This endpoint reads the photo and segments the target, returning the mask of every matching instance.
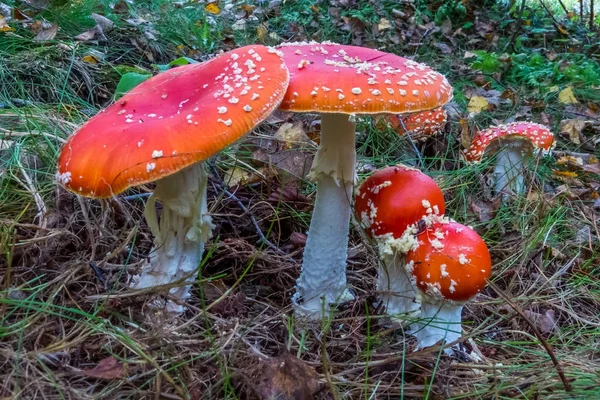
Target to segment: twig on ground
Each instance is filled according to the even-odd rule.
[[[569,12],[562,0],[558,0],[558,1],[560,5],[567,15],[569,14]]]
[[[548,354],[553,363],[566,391],[571,393],[572,388],[564,373],[562,368],[551,347],[541,334],[537,328],[529,319],[521,309],[514,303],[510,299],[504,292],[491,281],[488,280],[488,285],[514,310],[519,314],[530,327]]]
[[[228,191],[225,186],[225,182],[221,179],[216,167],[213,163],[208,163],[214,176],[216,181],[212,181],[218,188],[220,190],[238,205],[238,206],[244,213],[248,215],[259,237],[261,242],[274,251],[279,254],[286,254],[266,238],[259,225],[256,219],[248,208],[243,204],[239,198],[235,196],[232,192]]]
[[[505,47],[505,51],[511,47],[512,47],[517,36],[520,31],[522,24],[521,24],[525,7],[525,0],[522,0],[519,10],[519,13],[516,21],[515,22],[515,28]]]
[[[30,193],[34,200],[38,211],[35,218],[38,219],[39,226],[42,228],[46,228],[47,224],[46,218],[47,208],[44,201],[35,186],[31,178],[23,166],[19,158],[17,156],[16,163],[25,181],[25,182],[22,181],[15,176],[12,177]]]

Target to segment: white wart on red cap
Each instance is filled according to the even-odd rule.
[[[428,110],[445,105],[452,97],[452,88],[445,77],[423,64],[396,55],[367,48],[329,43],[304,42],[283,44],[277,48],[284,53],[284,58],[290,72],[290,85],[279,109],[297,112],[313,112],[357,114],[400,113]]]
[[[287,87],[289,75],[280,52],[272,48],[258,45],[251,45],[224,53],[204,63],[182,66],[162,73],[144,82],[86,123],[79,131],[69,138],[59,157],[57,178],[60,183],[77,194],[93,197],[109,197],[135,185],[156,180],[176,172],[196,162],[205,160],[237,140],[270,114],[280,103]]]
[[[489,154],[498,150],[503,143],[513,142],[519,140],[523,140],[529,143],[534,151],[541,151],[545,154],[554,148],[555,144],[554,136],[550,129],[544,125],[531,122],[515,122],[503,125],[493,126],[485,130],[481,131],[476,135],[468,149],[464,150],[464,156],[467,162],[474,163],[480,163],[486,151]]]

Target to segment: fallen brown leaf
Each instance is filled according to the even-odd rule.
[[[554,310],[550,309],[542,314],[534,311],[528,310],[523,311],[526,317],[539,329],[541,333],[547,335],[552,333],[556,329],[556,325],[555,316]]]
[[[586,121],[582,119],[569,119],[561,121],[560,126],[560,133],[569,138],[573,143],[578,145],[581,144],[581,140],[580,136],[582,131],[586,125]]]
[[[58,31],[58,25],[56,24],[48,24],[50,25],[43,24],[41,29],[33,39],[35,41],[45,41],[52,40],[55,38]]]
[[[282,400],[309,400],[313,399],[316,392],[320,389],[320,385],[316,371],[310,366],[286,351],[281,355],[262,362],[258,367],[256,383],[254,385],[254,389],[257,395],[260,399],[269,400],[275,399]]]
[[[99,361],[95,367],[91,369],[82,369],[78,372],[83,376],[94,378],[103,379],[117,379],[125,377],[127,373],[125,366],[121,363],[114,357],[110,356]]]

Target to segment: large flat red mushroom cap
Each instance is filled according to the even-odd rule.
[[[289,74],[280,52],[272,48],[259,45],[252,45],[224,53],[207,62],[182,66],[162,73],[144,82],[90,120],[67,141],[59,156],[57,177],[60,184],[77,194],[93,197],[109,197],[136,185],[156,180],[176,172],[196,162],[207,159],[238,139],[267,117],[281,102],[289,81]]]
[[[439,216],[443,215],[445,211],[445,205],[442,191],[432,178],[416,169],[400,165],[383,168],[377,171],[365,180],[361,185],[355,199],[355,211],[359,220],[364,226],[370,236],[378,236],[390,234],[395,238],[400,238],[409,227],[428,215]]]
[[[441,300],[462,301],[468,300],[482,290],[491,274],[491,259],[487,246],[481,237],[472,229],[464,225],[454,222],[440,222],[433,225],[418,235],[419,247],[415,250],[411,250],[406,256],[407,268],[411,269],[417,287],[428,296]]]
[[[473,140],[469,148],[464,151],[464,156],[467,162],[474,163],[479,163],[486,152],[489,154],[499,149],[503,144],[518,140],[523,140],[529,143],[533,151],[541,151],[545,154],[554,148],[555,144],[554,136],[550,129],[544,125],[530,122],[515,122],[507,124],[491,127],[478,133]]]
[[[423,64],[395,55],[372,49],[328,43],[305,42],[283,44],[277,48],[283,52],[285,61],[290,71],[290,85],[279,109],[297,112],[310,112],[364,114],[416,112],[440,107],[452,99],[452,88],[445,77]]]

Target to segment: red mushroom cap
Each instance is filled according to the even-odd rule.
[[[513,141],[519,140],[523,140],[531,144],[533,150],[541,151],[546,153],[552,150],[555,144],[553,133],[545,126],[540,124],[529,122],[515,122],[509,124],[491,127],[478,133],[473,140],[469,148],[464,151],[464,155],[467,162],[474,163],[479,163],[486,151],[489,153],[497,151],[503,144]]]
[[[252,45],[224,53],[207,62],[182,66],[162,73],[144,82],[90,120],[68,140],[59,157],[57,179],[66,188],[79,194],[94,197],[108,197],[119,193],[130,187],[162,178],[215,154],[244,135],[276,109],[282,99],[288,84],[289,74],[279,51],[261,45]]]
[[[452,97],[452,89],[445,77],[427,66],[405,58],[373,49],[329,43],[288,43],[278,47],[284,54],[284,59],[290,71],[290,84],[279,109],[297,112],[311,112],[365,114],[414,112],[432,109],[446,104]]]
[[[407,268],[412,268],[412,273],[417,287],[425,294],[434,297],[438,297],[442,300],[465,301],[476,295],[484,286],[491,273],[491,258],[486,244],[476,232],[467,226],[454,222],[438,222],[416,236],[419,243],[418,249],[409,251],[406,257],[407,263]]]
[[[445,110],[441,107],[432,110],[419,112],[405,116],[394,114],[385,115],[381,117],[384,123],[388,124],[393,129],[400,135],[404,135],[406,133],[416,137],[421,136],[425,137],[430,135],[434,135],[440,132],[447,122],[447,115]],[[402,125],[401,120],[404,124],[404,128]]]
[[[428,214],[441,215],[445,212],[445,206],[443,193],[433,179],[418,170],[401,165],[384,168],[375,172],[362,183],[356,196],[355,205],[355,210],[358,220],[362,222],[370,235],[375,236],[390,234],[395,238],[400,238],[409,227],[416,223]]]

